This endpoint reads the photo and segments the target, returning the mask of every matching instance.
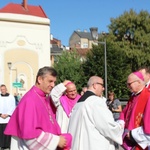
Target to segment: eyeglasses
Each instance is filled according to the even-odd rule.
[[[127,86],[131,86],[131,84],[138,81],[139,80],[134,80],[136,81],[133,81],[129,83],[127,83]]]
[[[94,84],[98,84],[102,86],[103,88],[104,86],[104,84],[97,82]]]

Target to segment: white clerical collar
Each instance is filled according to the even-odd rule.
[[[144,88],[144,86],[141,90],[136,93],[133,94],[136,96],[141,93],[141,92]]]
[[[146,87],[148,87],[150,83],[150,79],[146,84]]]

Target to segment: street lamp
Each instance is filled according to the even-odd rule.
[[[93,27],[91,28],[90,29],[91,35],[94,41],[95,41],[99,44],[105,45],[104,46],[104,60],[105,74],[105,96],[107,100],[107,60],[106,47],[106,38],[104,42],[98,41],[98,28],[97,27]]]
[[[16,72],[16,82],[18,82],[17,75],[17,69],[12,69],[12,62],[8,62],[7,64],[10,71],[11,70]],[[16,86],[16,92],[18,95],[18,88]]]

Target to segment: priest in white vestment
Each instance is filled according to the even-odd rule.
[[[80,98],[78,102],[73,109],[70,120],[69,125],[68,133],[71,133],[73,137],[72,146],[72,150],[115,150],[114,143],[114,141],[118,143],[118,144],[122,144],[122,136],[123,132],[124,122],[115,122],[112,114],[108,108],[107,107],[105,99],[101,96],[104,90],[102,77],[101,78],[97,76],[93,76],[89,79],[88,84],[88,89],[86,93]]]
[[[0,87],[1,94],[0,95],[0,149],[6,149],[10,148],[10,144],[11,136],[7,135],[3,135],[5,134],[3,133],[6,127],[6,126],[8,123],[12,114],[15,109],[16,105],[15,107],[15,100],[14,96],[10,94],[7,92],[7,88],[6,85],[2,84]]]

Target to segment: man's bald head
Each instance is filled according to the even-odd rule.
[[[77,91],[76,86],[73,82],[71,82],[66,85],[67,90],[66,88],[66,93],[67,97],[73,100],[75,99],[77,95]]]
[[[90,77],[90,78],[87,84],[88,90],[92,91],[92,92],[96,94],[94,95],[101,96],[102,96],[104,90],[104,86],[103,79],[101,77],[97,76],[94,76]]]
[[[100,77],[96,76],[92,76],[92,78],[91,76],[87,84],[88,87],[92,86],[93,84],[99,81],[102,83],[103,83],[103,79]]]

